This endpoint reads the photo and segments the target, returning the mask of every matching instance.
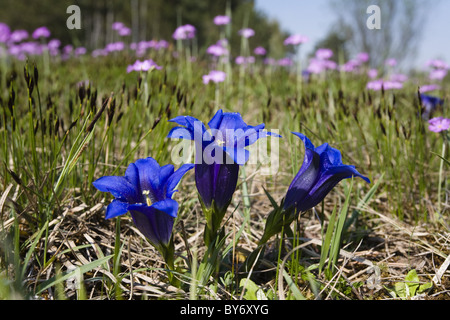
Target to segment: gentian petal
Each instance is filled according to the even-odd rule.
[[[294,133],[302,139],[305,145],[305,153],[303,163],[299,171],[291,183],[285,198],[284,208],[289,208],[303,201],[303,199],[307,196],[309,192],[316,182],[319,177],[320,171],[320,155],[314,151],[314,146],[309,139],[305,136],[299,133]]]
[[[155,203],[151,206],[155,209],[165,213],[173,218],[177,217],[178,208],[178,204],[175,200],[171,199],[165,199],[163,200]]]
[[[292,133],[302,139],[305,145],[305,156],[303,164],[297,175],[293,180],[286,194],[284,208],[287,209],[291,207],[295,204],[298,212],[307,210],[313,207],[322,201],[325,197],[341,180],[349,178],[353,176],[359,177],[370,183],[369,179],[361,174],[351,165],[346,165],[342,163],[341,152],[337,149],[333,148],[326,143],[316,148],[306,136],[300,133]]]
[[[212,201],[214,196],[215,182],[215,176],[216,176],[215,172],[221,164],[207,164],[203,162],[201,163],[195,164],[195,176],[196,186],[199,194],[204,204],[207,208],[211,207]]]
[[[187,127],[189,123],[187,119],[192,117],[182,116],[178,116],[176,117],[167,121],[172,122],[173,122],[183,126],[185,126]]]
[[[228,159],[232,159],[234,164],[235,163],[239,165],[243,165],[248,161],[250,156],[250,152],[246,149],[237,147],[233,148],[224,147],[223,149],[227,154],[228,156],[225,161]]]
[[[135,188],[137,191],[138,194],[140,189],[139,184],[139,172],[137,166],[133,163],[131,163],[127,168],[125,173],[125,177],[127,181],[129,181],[131,185],[135,186]]]
[[[172,128],[167,136],[167,138],[185,139],[190,140],[194,140],[194,135],[193,131],[191,131],[184,127],[175,127],[173,128]]]
[[[179,182],[186,173],[193,168],[194,168],[194,164],[183,164],[180,168],[173,173],[167,180],[166,184],[165,185],[165,193],[167,198],[171,198],[174,192],[178,190],[174,190],[178,184]]]
[[[202,122],[195,118],[190,116],[178,116],[168,121],[170,122],[174,122],[183,126],[174,128],[169,132],[168,137],[171,138],[179,138],[192,140],[196,141],[195,142],[197,152],[201,153],[200,150],[211,143],[212,139],[206,128]]]
[[[232,198],[234,192],[235,192],[237,184],[239,172],[239,164],[229,164],[225,163],[225,164],[218,165],[218,168],[216,168],[216,184],[214,200],[216,205],[221,212],[226,209]]]
[[[107,206],[105,219],[110,219],[124,214],[128,212],[128,203],[117,200],[114,200]]]
[[[100,178],[93,182],[94,187],[98,189],[99,191],[104,192],[108,192],[112,194],[115,198],[122,201],[133,202],[137,202],[138,197],[136,188],[124,177],[118,176],[105,176]]]
[[[247,127],[247,125],[242,118],[242,116],[238,113],[224,113],[221,118],[220,125],[216,128],[219,130],[224,132],[225,130],[230,129],[242,129]]]
[[[369,179],[358,172],[354,166],[350,165],[339,165],[341,166],[337,166],[327,169],[326,174],[329,175],[343,175],[344,179],[353,177],[359,177],[366,181],[367,183],[371,183],[370,179]]]
[[[208,123],[209,128],[212,129],[219,129],[219,127],[223,117],[223,113],[222,109],[219,109],[213,117]]]
[[[310,139],[303,134],[302,133],[294,132],[290,132],[293,134],[297,136],[304,142],[305,148],[315,150],[314,144],[310,141]]]
[[[336,170],[331,170],[324,174],[322,174],[318,181],[310,191],[308,196],[304,198],[304,200],[298,203],[297,209],[300,211],[305,211],[315,206],[321,202],[328,194],[341,180],[349,178],[353,176],[356,171],[353,166],[343,166]],[[366,177],[364,180],[369,181]],[[358,172],[358,176],[362,176]]]
[[[165,212],[158,210],[152,206],[149,206],[141,204],[141,205],[136,204],[129,206],[129,210],[133,219],[134,223],[140,232],[147,238],[155,245],[159,245],[162,244],[166,245],[169,243],[173,228],[174,218]]]
[[[159,177],[160,182],[160,186],[163,187],[167,184],[168,179],[173,175],[174,171],[174,167],[172,164],[168,164],[166,165],[161,167]]]
[[[162,190],[160,190],[160,167],[158,163],[155,159],[149,157],[144,159],[140,159],[135,162],[135,164],[139,171],[139,177],[141,192],[149,191],[149,195],[152,203],[162,200],[164,198],[163,195]]]

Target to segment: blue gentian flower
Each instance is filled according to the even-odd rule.
[[[260,138],[270,136],[280,136],[264,130],[265,125],[250,126],[245,123],[239,113],[229,113],[219,110],[208,123],[209,131],[202,122],[191,116],[180,116],[170,120],[182,126],[173,128],[168,135],[169,138],[179,138],[193,140],[195,144],[195,177],[196,185],[207,223],[204,237],[207,244],[215,237],[227,208],[231,201],[237,185],[239,169],[249,158],[249,151],[245,148],[254,143]]]
[[[359,177],[370,183],[370,180],[359,173],[354,166],[343,164],[340,151],[331,147],[326,143],[316,148],[306,136],[300,133],[292,132],[304,142],[305,150],[304,161],[299,171],[289,186],[287,193],[280,205],[275,204],[273,209],[268,216],[266,222],[265,229],[256,249],[248,256],[243,266],[246,271],[250,270],[264,249],[264,246],[270,238],[283,230],[289,230],[289,225],[297,218],[299,213],[307,210],[315,206],[322,201],[325,197],[340,181],[354,176]]]
[[[440,99],[440,98],[423,94],[419,94],[422,102],[422,108],[423,106],[422,113],[422,118],[426,120],[429,119],[432,114],[436,109],[436,108],[444,103],[444,100]]]
[[[290,185],[285,198],[284,205],[284,209],[287,210],[294,207],[297,213],[305,211],[315,206],[322,201],[325,197],[341,180],[353,177],[359,177],[369,183],[369,179],[358,172],[353,165],[343,165],[340,151],[331,147],[326,143],[316,148],[306,136],[300,133],[292,132],[304,142],[305,146],[305,154],[302,166]]]
[[[180,116],[170,120],[182,126],[173,128],[168,135],[169,138],[181,138],[195,141],[196,150],[195,173],[196,185],[204,205],[209,209],[212,205],[213,200],[220,211],[225,210],[231,200],[236,187],[238,177],[239,167],[249,160],[249,151],[245,148],[254,143],[260,138],[270,136],[279,136],[270,132],[263,130],[266,125],[262,124],[255,126],[251,126],[246,124],[239,113],[229,113],[219,110],[208,123],[209,129],[208,131],[204,124],[196,118],[189,116]]]
[[[178,203],[172,199],[172,195],[176,192],[175,188],[187,171],[193,168],[193,164],[185,164],[175,171],[173,165],[169,164],[161,167],[155,159],[149,157],[145,159],[140,159],[135,162],[130,164],[126,170],[125,176],[104,176],[93,182],[94,187],[103,192],[110,192],[115,198],[108,206],[106,210],[106,219],[113,218],[124,214],[130,212],[134,222],[139,231],[150,240],[153,245],[159,249],[168,245],[171,238],[174,220],[177,216],[178,208]]]

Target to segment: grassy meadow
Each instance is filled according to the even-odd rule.
[[[415,73],[398,89],[369,90],[366,86],[370,80],[364,65],[356,71],[328,70],[318,74],[299,75],[295,66],[267,65],[259,55],[253,63],[237,65],[233,60],[217,64],[202,48],[195,52],[172,41],[167,48],[146,51],[140,58],[129,48],[93,58],[89,53],[64,59],[46,54],[32,55],[22,60],[8,55],[0,57],[0,290],[0,299],[69,299],[230,300],[337,299],[342,300],[449,299],[449,272],[439,268],[448,264],[450,234],[447,131],[438,133],[428,130],[428,122],[421,117],[422,103],[417,88],[428,83],[426,74]],[[195,185],[193,170],[183,178],[174,197],[180,205],[174,227],[175,269],[173,273],[178,285],[168,281],[167,268],[161,256],[136,227],[129,214],[105,220],[105,208],[113,199],[111,195],[97,191],[92,184],[98,178],[108,175],[123,175],[129,163],[151,156],[161,164],[171,163],[178,142],[166,136],[175,125],[167,120],[187,114],[207,123],[219,108],[227,112],[239,112],[248,125],[264,123],[268,130],[278,130],[278,166],[273,174],[261,174],[262,167],[259,163],[242,166],[236,191],[223,221],[226,237],[214,264],[209,260],[203,238],[205,221]],[[305,150],[301,141],[292,135],[292,131],[306,134],[316,146],[326,142],[341,151],[344,163],[353,165],[371,180],[370,184],[356,178],[341,181],[318,206],[301,214],[290,226],[290,231],[271,238],[258,265],[245,273],[240,267],[260,238],[274,201],[279,203],[302,164]],[[152,59],[161,69],[126,72],[137,59]],[[201,78],[214,68],[226,71],[226,81],[204,84]],[[435,95],[448,101],[448,83],[444,79]],[[450,116],[445,103],[435,111],[435,116]]]

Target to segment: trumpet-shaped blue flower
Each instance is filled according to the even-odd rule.
[[[239,170],[239,166],[244,164],[249,158],[249,151],[245,148],[254,143],[260,138],[272,135],[279,136],[264,130],[265,125],[250,126],[245,123],[239,113],[227,113],[219,110],[208,123],[209,131],[202,122],[190,116],[180,116],[170,120],[182,126],[173,128],[168,135],[169,138],[180,138],[194,141],[196,150],[195,171],[196,186],[202,202],[210,230],[214,231],[218,229],[224,214],[231,200],[237,184]]]
[[[128,166],[124,176],[104,176],[93,182],[94,187],[103,192],[110,192],[115,198],[108,206],[106,212],[106,219],[113,218],[124,214],[130,212],[134,222],[139,231],[144,235],[159,249],[163,246],[167,246],[171,238],[172,231],[174,220],[177,216],[178,204],[172,197],[179,182],[186,172],[193,168],[193,165],[189,164],[182,165],[178,170],[174,171],[174,167],[170,164],[160,167],[157,161],[150,157],[145,159],[140,159]]]
[[[180,116],[170,120],[182,126],[173,128],[168,135],[169,138],[181,138],[195,141],[196,150],[195,171],[196,185],[205,206],[209,208],[214,200],[219,209],[225,209],[231,199],[236,187],[238,177],[239,165],[242,165],[249,160],[249,151],[245,148],[254,143],[260,138],[274,135],[279,136],[263,130],[266,125],[262,124],[255,126],[247,125],[243,120],[239,113],[229,113],[219,110],[208,123],[209,129],[208,131],[204,124],[195,118],[190,116]]]
[[[358,172],[353,165],[343,165],[340,151],[331,147],[326,143],[316,148],[306,136],[300,133],[292,132],[304,142],[305,146],[305,154],[302,166],[290,185],[285,198],[284,207],[285,211],[294,207],[297,212],[305,211],[315,206],[322,201],[329,192],[343,179],[351,178],[352,176],[359,177],[370,183],[369,179]]]

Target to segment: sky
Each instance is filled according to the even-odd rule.
[[[256,8],[262,11],[271,19],[277,20],[280,24],[282,29],[293,34],[298,33],[309,37],[310,41],[302,46],[302,52],[306,53],[310,53],[313,49],[316,42],[324,38],[333,26],[333,24],[336,20],[328,0],[255,0]],[[422,68],[428,60],[438,58],[442,59],[450,64],[450,0],[428,0],[433,5],[428,8],[429,12],[429,16],[425,24],[415,63],[418,68]]]

